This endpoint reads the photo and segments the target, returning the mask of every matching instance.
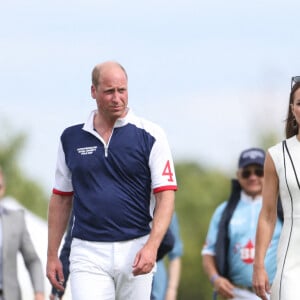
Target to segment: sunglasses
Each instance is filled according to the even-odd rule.
[[[291,78],[291,91],[292,89],[295,84],[300,82],[300,76],[295,76]]]
[[[263,168],[256,168],[258,169],[250,170],[242,170],[241,175],[242,178],[244,179],[248,179],[251,175],[255,174],[258,177],[262,177],[264,176],[264,172]]]

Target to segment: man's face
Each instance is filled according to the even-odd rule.
[[[111,66],[105,68],[101,73],[100,81],[97,86],[92,85],[92,97],[97,101],[98,112],[106,118],[109,119],[115,120],[126,115],[128,102],[127,78],[125,74],[122,69],[117,66]]]
[[[0,172],[0,199],[4,197],[5,191],[5,185],[3,176]]]
[[[237,178],[242,188],[245,192],[247,194],[252,197],[254,197],[262,194],[263,182],[263,166],[257,165],[248,165],[247,167],[241,168],[237,171]]]

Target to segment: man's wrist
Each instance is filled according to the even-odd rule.
[[[214,274],[210,277],[210,281],[213,286],[215,282],[220,276],[216,273]]]

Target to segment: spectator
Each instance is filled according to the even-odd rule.
[[[31,239],[25,222],[24,213],[22,210],[11,210],[6,208],[1,205],[5,194],[5,180],[3,172],[0,167],[0,254],[0,300],[21,300],[22,296],[17,274],[17,254],[20,253],[22,255],[31,280],[34,293],[34,300],[44,300],[44,276],[41,262],[37,254]]]
[[[222,203],[215,211],[211,220],[205,244],[202,251],[203,262],[203,266],[213,286],[215,299],[219,295],[227,299],[241,300],[242,299],[253,300],[258,299],[252,287],[252,277],[255,246],[255,236],[258,217],[262,205],[263,171],[263,167],[265,159],[265,153],[262,149],[256,148],[251,148],[243,151],[240,156],[238,165],[237,176],[237,180],[233,180],[232,187],[232,192],[228,201]],[[267,271],[272,281],[276,270],[274,262],[276,258],[276,252],[282,224],[279,218],[276,221],[276,227],[266,259]]]

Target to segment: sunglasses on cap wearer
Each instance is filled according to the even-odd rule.
[[[293,87],[296,83],[300,83],[300,76],[295,76],[291,78],[291,90]]]
[[[252,170],[248,169],[242,170],[241,175],[242,178],[244,179],[248,179],[251,175],[255,174],[258,177],[262,177],[264,176],[264,172],[263,168],[256,168]]]

